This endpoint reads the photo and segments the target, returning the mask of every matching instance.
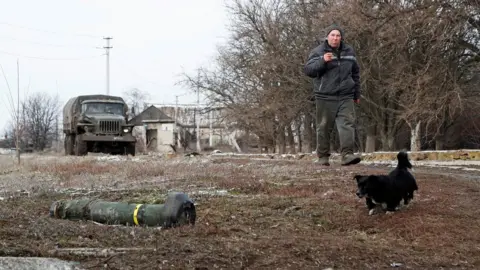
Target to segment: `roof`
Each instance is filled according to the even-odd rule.
[[[137,126],[142,126],[145,121],[151,121],[168,123],[170,122],[174,122],[174,119],[165,114],[163,111],[156,107],[152,105],[153,106],[150,106],[139,114],[132,118],[129,122],[129,123],[134,125]]]
[[[149,119],[147,120],[142,120],[142,123],[172,123],[176,122],[174,120],[158,119]]]

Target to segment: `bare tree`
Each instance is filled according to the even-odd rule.
[[[18,135],[20,148],[24,151],[28,149],[39,151],[43,150],[47,147],[51,146],[53,141],[57,138],[57,121],[60,110],[59,100],[57,95],[52,96],[45,93],[33,93],[21,102],[19,113],[18,129],[16,127],[16,123],[11,122],[6,132],[11,138],[15,138],[17,136],[16,132],[19,131]]]
[[[150,94],[137,88],[133,88],[131,89],[126,91],[125,90],[123,94],[125,97],[126,102],[130,108],[131,112],[132,112],[130,116],[129,114],[129,119],[130,119],[141,113],[141,112],[147,108],[147,103],[150,99]]]
[[[46,93],[34,93],[23,102],[22,106],[24,129],[23,140],[31,144],[34,150],[42,151],[51,144],[56,135],[57,128],[56,125],[60,110],[58,95],[51,96]]]
[[[443,127],[450,125],[464,108],[463,103],[466,98],[459,75],[464,49],[459,46],[465,33],[464,26],[467,21],[466,16],[461,20],[459,15],[471,9],[467,2],[451,1],[410,1],[397,2],[385,1],[343,1],[335,6],[348,11],[351,15],[342,22],[351,29],[360,29],[347,36],[357,49],[362,73],[362,85],[365,101],[361,106],[367,126],[367,142],[371,144],[375,142],[374,137],[379,134],[383,149],[392,150],[396,147],[396,134],[406,126],[410,129],[410,148],[415,151],[421,148],[421,129],[438,129],[433,136],[438,137],[443,122]],[[372,145],[366,146],[372,152]],[[338,12],[333,8],[332,12]]]
[[[210,71],[202,69],[200,81],[194,76],[185,75],[185,82],[192,88],[200,88],[213,103],[221,104],[230,110],[231,120],[236,123],[238,128],[248,130],[260,138],[262,146],[276,149],[282,153],[287,151],[287,143],[291,152],[295,151],[293,130],[295,121],[303,114],[308,115],[304,118],[309,122],[303,126],[311,130],[307,134],[312,137],[310,99],[312,92],[311,84],[302,73],[302,65],[306,52],[314,39],[299,35],[301,24],[296,24],[291,21],[301,9],[286,1],[264,1],[258,0],[242,1],[236,0],[231,2],[229,9],[233,21],[231,29],[232,36],[228,43],[219,49],[219,55],[217,59],[217,69]]]
[[[478,71],[479,53],[479,1],[447,0],[410,0],[402,1],[372,0],[313,1],[259,0],[231,0],[228,8],[232,23],[230,29],[231,36],[227,43],[219,49],[215,68],[209,70],[200,68],[200,77],[185,75],[184,83],[191,88],[200,89],[212,103],[221,104],[228,109],[227,118],[238,128],[247,130],[259,138],[262,145],[277,148],[278,152],[295,151],[294,136],[300,141],[305,138],[308,150],[314,149],[314,107],[311,99],[314,86],[301,71],[310,50],[321,42],[325,33],[321,31],[333,22],[340,23],[346,30],[346,41],[354,46],[360,66],[363,95],[359,113],[360,148],[373,151],[378,148],[389,150],[406,146],[413,150],[419,149],[430,140],[435,140],[438,149],[442,147],[442,140],[451,128],[458,128],[458,121],[465,113],[466,104],[476,96],[471,75]],[[402,135],[409,137],[409,144]],[[342,13],[350,16],[337,16]]]

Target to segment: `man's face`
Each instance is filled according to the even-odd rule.
[[[338,30],[334,30],[329,33],[327,38],[328,42],[328,43],[331,47],[335,48],[339,47],[341,39],[341,35],[339,31]]]

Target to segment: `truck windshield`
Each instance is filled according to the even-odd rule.
[[[110,114],[123,115],[123,104],[117,103],[107,103],[94,102],[90,103],[87,103],[82,105],[82,111],[87,114],[106,114],[104,113]]]

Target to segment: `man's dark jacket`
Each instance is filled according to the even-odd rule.
[[[316,99],[331,100],[359,99],[361,94],[360,89],[359,67],[355,55],[353,48],[342,41],[341,42],[337,55],[325,39],[325,42],[321,44],[312,50],[304,67],[304,71],[306,75],[314,79],[314,94]],[[324,60],[323,55],[328,52],[334,53],[333,59],[327,63]]]

